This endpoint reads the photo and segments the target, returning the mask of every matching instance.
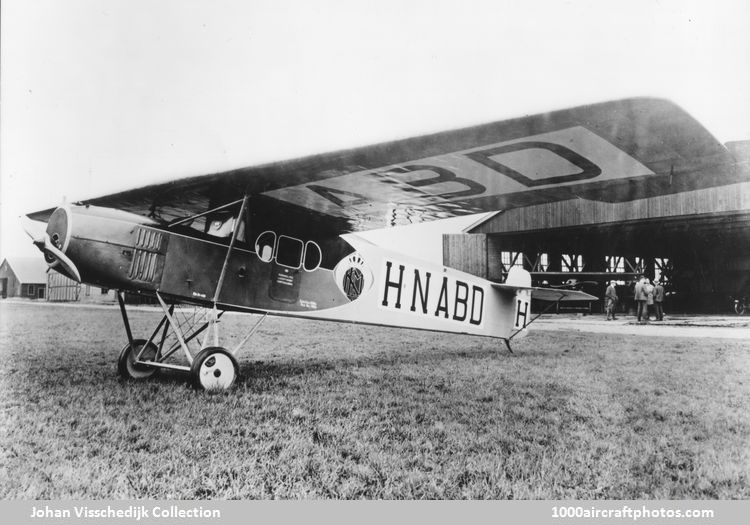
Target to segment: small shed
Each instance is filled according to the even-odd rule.
[[[27,258],[21,257],[8,257],[0,265],[0,298],[13,297],[20,297],[32,299],[44,299],[46,292],[48,266],[42,257]]]

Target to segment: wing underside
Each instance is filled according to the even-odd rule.
[[[81,203],[114,208],[170,222],[249,197],[253,218],[269,228],[276,222],[295,223],[333,235],[576,198],[617,202],[738,182],[747,178],[747,170],[738,170],[731,154],[699,124],[671,102],[654,99],[627,99],[532,116],[382,144],[163,183],[81,201]],[[31,219],[46,220],[52,209],[28,214]]]
[[[582,301],[594,301],[598,299],[597,297],[581,291],[565,289],[557,289],[533,287],[522,287],[511,285],[493,283],[492,286],[500,290],[515,292],[519,290],[527,290],[531,292],[531,298],[546,302],[559,302]]]

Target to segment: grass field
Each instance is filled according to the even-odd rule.
[[[192,390],[183,376],[171,372],[141,383],[119,381],[114,365],[125,337],[117,309],[0,303],[0,498],[410,498],[577,498],[750,498],[750,341],[632,337],[563,332],[531,332],[510,356],[499,341],[431,333],[285,319],[268,319],[240,359],[242,381],[235,390],[214,395]],[[253,319],[226,315],[221,327],[235,339],[242,337]],[[136,334],[146,336],[159,313],[138,311],[131,316]]]

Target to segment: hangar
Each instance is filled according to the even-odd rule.
[[[726,312],[731,308],[732,298],[750,294],[750,141],[726,143],[726,148],[736,161],[731,171],[716,168],[709,163],[701,169],[701,177],[712,181],[709,187],[622,202],[604,202],[578,198],[514,208],[499,212],[472,226],[465,233],[445,235],[443,241],[443,264],[498,282],[503,282],[510,267],[520,266],[532,272],[536,285],[560,285],[572,279],[586,282],[591,293],[603,298],[606,281],[613,280],[620,282],[621,307],[626,310],[632,298],[632,284],[638,274],[662,281],[668,293],[667,309],[684,312]],[[592,306],[601,312],[600,303]]]
[[[32,299],[41,299],[45,298],[47,278],[47,265],[44,260],[37,258],[12,257],[4,259],[0,267],[0,298],[15,297],[20,297]]]

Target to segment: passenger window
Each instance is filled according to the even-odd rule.
[[[297,270],[301,265],[304,245],[301,240],[285,236],[279,236],[276,258],[276,262],[280,265]]]
[[[271,262],[276,242],[276,234],[271,231],[267,231],[260,234],[256,240],[255,249],[257,256],[264,262]]]
[[[322,261],[322,253],[318,244],[312,241],[308,241],[305,246],[305,251],[304,256],[303,267],[306,272],[311,272],[317,269],[320,265]]]

